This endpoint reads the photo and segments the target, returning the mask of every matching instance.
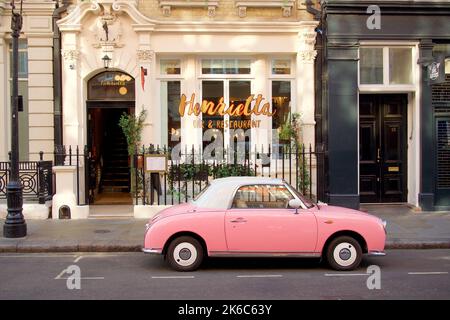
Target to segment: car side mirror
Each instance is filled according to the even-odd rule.
[[[294,199],[296,198],[292,199],[291,199],[288,204],[289,207],[292,208],[296,209],[295,212],[295,214],[298,214],[298,209],[301,207],[302,203],[299,199]]]

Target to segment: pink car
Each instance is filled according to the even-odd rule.
[[[283,180],[263,177],[229,177],[215,180],[191,202],[174,206],[164,210],[151,219],[146,228],[144,253],[163,254],[172,268],[179,271],[191,271],[198,268],[206,256],[289,257],[314,257],[326,259],[332,268],[338,270],[352,270],[358,267],[364,254],[383,256],[386,237],[386,223],[377,217],[356,210],[313,203],[305,198]]]

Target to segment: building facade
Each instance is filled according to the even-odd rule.
[[[38,160],[40,150],[45,153],[46,159],[53,159],[52,155],[54,143],[53,130],[54,97],[53,92],[53,34],[52,15],[55,9],[55,1],[41,0],[31,0],[23,2],[23,12],[24,16],[23,27],[19,45],[19,93],[23,98],[23,111],[19,111],[20,138],[20,160]],[[11,66],[11,10],[9,1],[1,0],[0,5],[0,125],[2,131],[0,139],[0,161],[7,161],[10,148],[10,114]]]
[[[450,205],[449,164],[450,153],[449,84],[450,4],[446,1],[363,1],[340,1],[330,0],[322,2],[322,19],[320,27],[325,35],[319,54],[323,71],[318,81],[321,85],[322,99],[318,101],[316,112],[320,115],[321,123],[318,127],[318,143],[324,143],[328,149],[327,186],[329,203],[356,208],[362,203],[405,202],[425,210],[435,210],[448,209]]]

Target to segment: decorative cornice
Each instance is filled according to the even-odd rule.
[[[295,0],[248,0],[244,1],[240,0],[236,0],[235,5],[238,9],[238,16],[242,18],[246,16],[246,11],[247,7],[268,8],[282,8],[282,17],[290,17],[292,14],[292,10],[295,4]]]
[[[151,63],[153,60],[154,55],[154,51],[152,50],[148,50],[141,49],[137,50],[137,61],[143,63]]]
[[[162,9],[163,15],[166,16],[171,16],[171,8],[181,7],[190,8],[207,8],[208,16],[211,17],[215,16],[215,12],[218,5],[219,1],[215,0],[159,0],[159,5]]]
[[[213,20],[207,21],[190,21],[168,20],[164,19],[160,20],[151,19],[143,15],[138,9],[135,1],[128,0],[106,0],[100,1],[92,1],[92,3],[82,2],[75,6],[69,15],[57,22],[62,32],[79,32],[83,21],[88,13],[92,13],[98,15],[100,11],[100,7],[99,3],[112,3],[113,12],[120,14],[126,13],[131,19],[133,29],[137,32],[147,32],[151,31],[166,32],[191,32],[196,33],[211,32],[226,33],[230,32],[235,33],[297,33],[307,27],[312,27],[313,30],[319,23],[316,21],[278,21],[276,24],[271,21],[217,21]]]
[[[306,26],[299,34],[299,48],[298,55],[301,61],[312,63],[315,59],[317,55],[317,51],[315,49],[316,40],[317,34],[314,30],[314,26]]]

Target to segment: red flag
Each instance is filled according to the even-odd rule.
[[[147,76],[147,69],[142,67],[141,65],[141,82],[142,90],[145,91],[144,89],[145,85],[145,76]]]

